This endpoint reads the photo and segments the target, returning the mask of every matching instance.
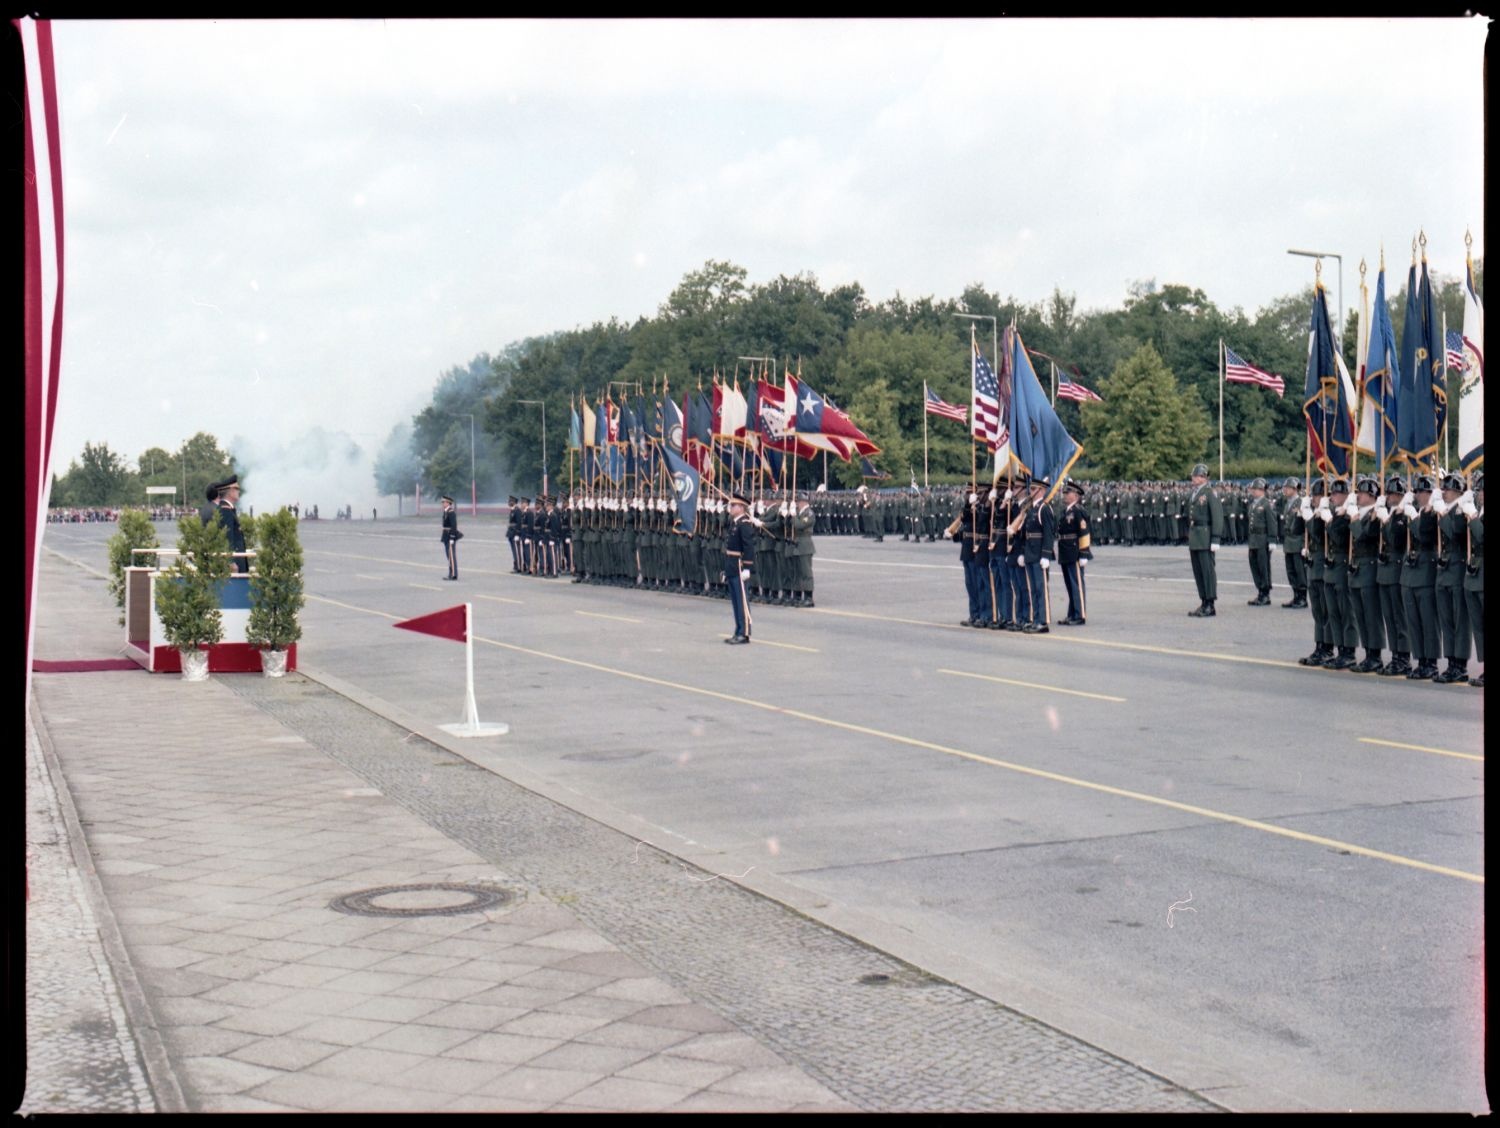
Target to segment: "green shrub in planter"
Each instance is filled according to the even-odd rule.
[[[305,602],[302,571],[303,561],[296,520],[289,510],[284,508],[274,514],[262,514],[255,522],[256,554],[250,580],[252,600],[246,639],[253,645],[264,649],[283,650],[301,637],[299,613]]]
[[[108,540],[109,577],[108,590],[120,610],[119,625],[124,626],[125,584],[125,568],[133,566],[154,567],[157,559],[154,554],[135,554],[134,549],[159,547],[160,543],[149,517],[143,509],[126,509],[120,514],[116,533]]]
[[[232,565],[226,532],[217,520],[204,524],[199,516],[191,514],[179,520],[179,553],[174,564],[159,574],[155,583],[155,603],[168,643],[180,651],[192,651],[221,641],[223,636],[222,615],[219,604],[218,587],[230,577]]]

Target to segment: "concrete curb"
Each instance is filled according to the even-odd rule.
[[[158,1111],[171,1113],[190,1112],[157,1025],[149,1000],[136,974],[108,899],[105,895],[65,777],[41,712],[34,700],[29,705],[30,718],[67,831],[70,849],[97,924],[100,940],[121,997],[121,1002]]]
[[[372,713],[512,783],[705,872],[716,875],[871,948],[959,986],[1207,1100],[1230,1112],[1242,1107],[1302,1108],[1296,1097],[1271,1087],[1253,1084],[1218,1065],[1024,981],[976,964],[959,953],[756,867],[761,859],[703,848],[701,844],[539,775],[477,741],[454,738],[435,726],[335,676],[301,664],[296,672]],[[1137,1048],[1150,1066],[1107,1047],[1111,1045]]]

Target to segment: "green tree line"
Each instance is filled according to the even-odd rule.
[[[63,508],[139,506],[151,502],[202,505],[207,485],[236,473],[233,456],[220,448],[215,436],[200,431],[172,453],[154,445],[141,453],[132,465],[126,457],[110,448],[107,442],[86,442],[80,457],[73,459],[64,474],[52,474],[49,506]],[[174,497],[149,495],[145,491],[147,486],[173,486],[177,490]]]

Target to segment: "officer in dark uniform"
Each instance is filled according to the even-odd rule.
[[[1069,604],[1067,617],[1058,621],[1060,625],[1084,625],[1086,621],[1086,607],[1085,562],[1092,558],[1089,512],[1081,504],[1085,492],[1082,484],[1070,478],[1065,484],[1063,493],[1065,506],[1057,530],[1057,561],[1067,589]]]
[[[1468,681],[1467,665],[1470,653],[1470,632],[1463,583],[1466,566],[1465,551],[1465,515],[1458,510],[1458,503],[1466,488],[1462,476],[1448,472],[1441,480],[1441,497],[1433,499],[1432,505],[1438,516],[1439,550],[1435,591],[1442,652],[1446,660],[1446,668],[1434,677],[1433,682],[1445,684]]]
[[[1350,669],[1357,673],[1378,673],[1383,667],[1381,653],[1385,644],[1378,583],[1378,562],[1381,528],[1376,511],[1377,501],[1381,494],[1380,482],[1369,476],[1359,479],[1357,490],[1356,516],[1352,517],[1350,529],[1349,605],[1365,655],[1362,661]]]
[[[1436,663],[1440,645],[1435,590],[1437,566],[1437,516],[1430,504],[1434,484],[1430,476],[1419,474],[1411,481],[1411,490],[1403,499],[1402,511],[1407,518],[1407,551],[1401,578],[1408,630],[1413,651],[1417,658],[1416,667],[1406,675],[1410,680],[1431,680],[1438,672]]]
[[[223,481],[214,483],[207,487],[206,494],[210,504],[200,511],[200,517],[205,525],[212,519],[216,518],[225,530],[230,553],[243,554],[247,551],[245,539],[239,524],[236,507],[240,492],[237,475],[232,475]],[[234,570],[241,574],[249,572],[249,561],[245,555],[232,556]]]
[[[1484,569],[1483,546],[1484,527],[1483,488],[1483,472],[1478,470],[1474,475],[1471,493],[1459,501],[1459,507],[1466,519],[1466,567],[1464,581],[1464,590],[1475,656],[1479,663],[1484,664]],[[1470,685],[1482,689],[1485,675],[1481,673],[1470,679]]]
[[[748,516],[749,500],[736,492],[729,499],[731,525],[725,537],[724,569],[734,616],[735,632],[726,642],[732,644],[746,644],[750,642],[751,622],[746,587],[746,581],[754,570],[755,542],[755,527]]]
[[[982,617],[981,585],[988,587],[987,569],[982,571],[978,566],[976,553],[977,497],[971,485],[965,496],[964,505],[959,517],[949,528],[949,537],[960,544],[960,561],[963,567],[967,599],[967,617],[959,625],[967,627],[983,627],[986,619]]]
[[[455,582],[458,578],[456,546],[462,535],[458,530],[455,503],[451,496],[441,495],[442,511],[440,540],[443,545],[449,573],[443,578]]]
[[[1333,644],[1324,583],[1326,548],[1327,483],[1322,477],[1312,481],[1309,498],[1304,499],[1300,512],[1306,526],[1303,556],[1307,566],[1309,605],[1314,628],[1315,648],[1310,654],[1298,660],[1301,665],[1321,667],[1337,656]]]
[[[1029,617],[1023,629],[1026,633],[1049,633],[1050,595],[1048,580],[1056,536],[1056,516],[1044,499],[1051,484],[1046,476],[1032,477],[1029,482],[1030,495],[1022,527],[1022,557],[1029,594]]]
[[[1193,485],[1187,503],[1189,525],[1188,544],[1193,573],[1200,600],[1200,607],[1188,613],[1192,617],[1214,617],[1216,613],[1214,605],[1217,597],[1215,555],[1223,536],[1224,518],[1221,502],[1209,482],[1207,465],[1200,463],[1193,467],[1191,475]]]
[[[1307,595],[1308,589],[1306,563],[1303,553],[1306,537],[1306,523],[1301,513],[1300,483],[1292,476],[1283,481],[1283,497],[1279,529],[1288,583],[1293,593],[1292,599],[1282,604],[1284,608],[1302,608],[1308,605]]]
[[[1247,602],[1252,606],[1267,606],[1271,605],[1270,592],[1272,588],[1271,545],[1277,535],[1278,524],[1275,504],[1266,496],[1267,484],[1264,478],[1254,478],[1249,487],[1250,500],[1246,514],[1246,538],[1251,576],[1257,590],[1257,596]]]
[[[1401,510],[1407,483],[1399,476],[1393,475],[1386,481],[1384,497],[1375,510],[1377,519],[1382,523],[1377,563],[1377,587],[1386,642],[1392,652],[1391,660],[1378,672],[1383,676],[1404,676],[1410,672],[1410,642],[1402,596],[1401,575],[1406,551],[1408,519]]]
[[[1336,648],[1336,653],[1324,663],[1325,668],[1337,670],[1349,669],[1356,664],[1355,651],[1358,635],[1349,600],[1350,535],[1351,519],[1348,511],[1349,484],[1346,478],[1336,477],[1329,484],[1329,508],[1325,511],[1320,509],[1320,515],[1326,513],[1325,555],[1323,579],[1325,604],[1327,611],[1332,645]]]
[[[1019,511],[1013,487],[998,482],[989,492],[990,530],[988,549],[991,598],[991,617],[989,627],[996,630],[1008,629],[1015,623],[1014,598],[1008,561],[1008,526]]]
[[[518,539],[519,521],[520,513],[518,507],[518,499],[514,496],[510,496],[507,502],[509,513],[506,535],[507,541],[513,556],[513,574],[521,572],[520,561],[520,549]]]

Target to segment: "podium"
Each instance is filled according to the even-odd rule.
[[[160,569],[132,566],[125,569],[126,655],[150,672],[181,673],[180,653],[166,641],[165,631],[155,607],[155,582]],[[223,641],[208,647],[209,673],[262,672],[260,649],[252,646],[246,638],[252,601],[248,575],[236,573],[220,584],[218,592],[223,624]],[[288,672],[296,669],[297,645],[293,643],[286,648]],[[170,556],[168,550],[157,551]]]

